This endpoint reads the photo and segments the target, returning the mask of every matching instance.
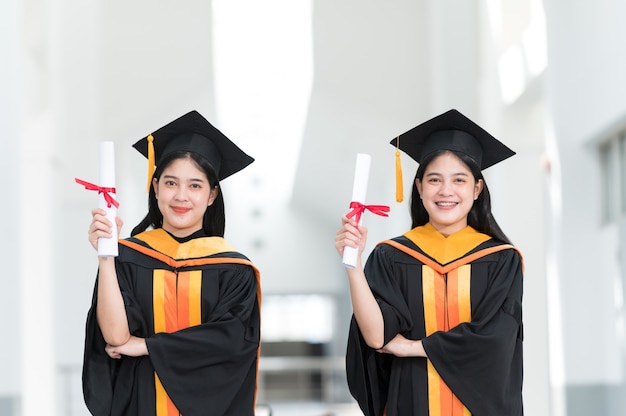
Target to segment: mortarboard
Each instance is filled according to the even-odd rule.
[[[485,130],[457,110],[452,109],[417,126],[393,139],[390,143],[396,147],[396,168],[397,190],[396,198],[399,202],[403,201],[401,188],[402,183],[398,149],[403,151],[419,163],[432,152],[440,150],[452,150],[464,153],[474,160],[482,171],[487,168],[516,154]]]
[[[207,159],[214,168],[220,181],[243,169],[255,160],[245,153],[221,132],[216,128],[199,113],[194,110],[169,123],[136,142],[133,147],[148,159],[148,189],[149,189],[155,167],[164,156],[175,151],[185,151],[197,153]]]

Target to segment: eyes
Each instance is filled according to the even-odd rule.
[[[453,183],[458,184],[464,184],[468,182],[468,178],[465,176],[456,176],[451,179],[452,184]],[[443,179],[441,177],[437,176],[429,176],[426,181],[431,184],[436,184],[443,183]]]
[[[179,184],[176,180],[170,179],[166,179],[161,182],[167,187],[170,188],[174,188],[178,186],[179,186]],[[199,181],[193,181],[189,184],[189,188],[195,190],[199,190],[203,188],[205,184]]]

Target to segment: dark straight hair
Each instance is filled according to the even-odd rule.
[[[210,162],[205,158],[194,152],[182,151],[175,151],[164,156],[157,166],[153,177],[159,180],[166,167],[170,165],[173,161],[186,158],[192,160],[206,175],[211,189],[218,187],[218,194],[212,205],[208,206],[205,212],[203,220],[203,231],[208,236],[214,236],[223,237],[225,230],[225,216],[224,201],[222,193],[219,187],[219,181],[214,169]],[[153,185],[151,184],[149,193],[148,202],[149,209],[147,214],[143,220],[132,230],[131,236],[138,234],[150,228],[161,228],[163,224],[163,216],[159,209]]]
[[[426,168],[435,158],[444,153],[451,153],[458,157],[469,169],[474,177],[475,181],[483,180],[483,188],[477,199],[470,210],[467,221],[468,225],[480,232],[488,235],[505,243],[510,243],[510,241],[504,233],[496,221],[491,211],[491,203],[490,194],[485,180],[480,169],[474,160],[464,153],[448,150],[441,150],[432,153],[426,157],[419,166],[416,173],[415,179],[422,181]],[[410,210],[412,222],[412,228],[424,225],[429,222],[429,216],[419,195],[416,184],[414,179],[412,190],[410,204]]]

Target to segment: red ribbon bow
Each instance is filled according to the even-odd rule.
[[[359,223],[362,213],[366,210],[368,210],[376,215],[388,217],[387,213],[391,210],[389,206],[379,205],[365,205],[359,202],[354,201],[349,204],[352,211],[347,214],[347,218],[355,217],[356,222]]]
[[[75,181],[79,184],[85,186],[86,190],[91,190],[98,191],[99,194],[102,193],[107,204],[107,208],[111,208],[112,205],[118,208],[119,204],[109,193],[116,193],[116,189],[109,187],[103,187],[75,178]]]

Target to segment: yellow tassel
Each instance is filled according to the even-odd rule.
[[[147,138],[148,144],[148,171],[147,192],[149,193],[154,172],[155,168],[155,155],[153,141],[154,139],[151,133]]]
[[[396,159],[396,201],[399,203],[403,202],[403,184],[402,171],[400,154],[399,147],[399,135],[397,138],[397,146],[395,155]]]

